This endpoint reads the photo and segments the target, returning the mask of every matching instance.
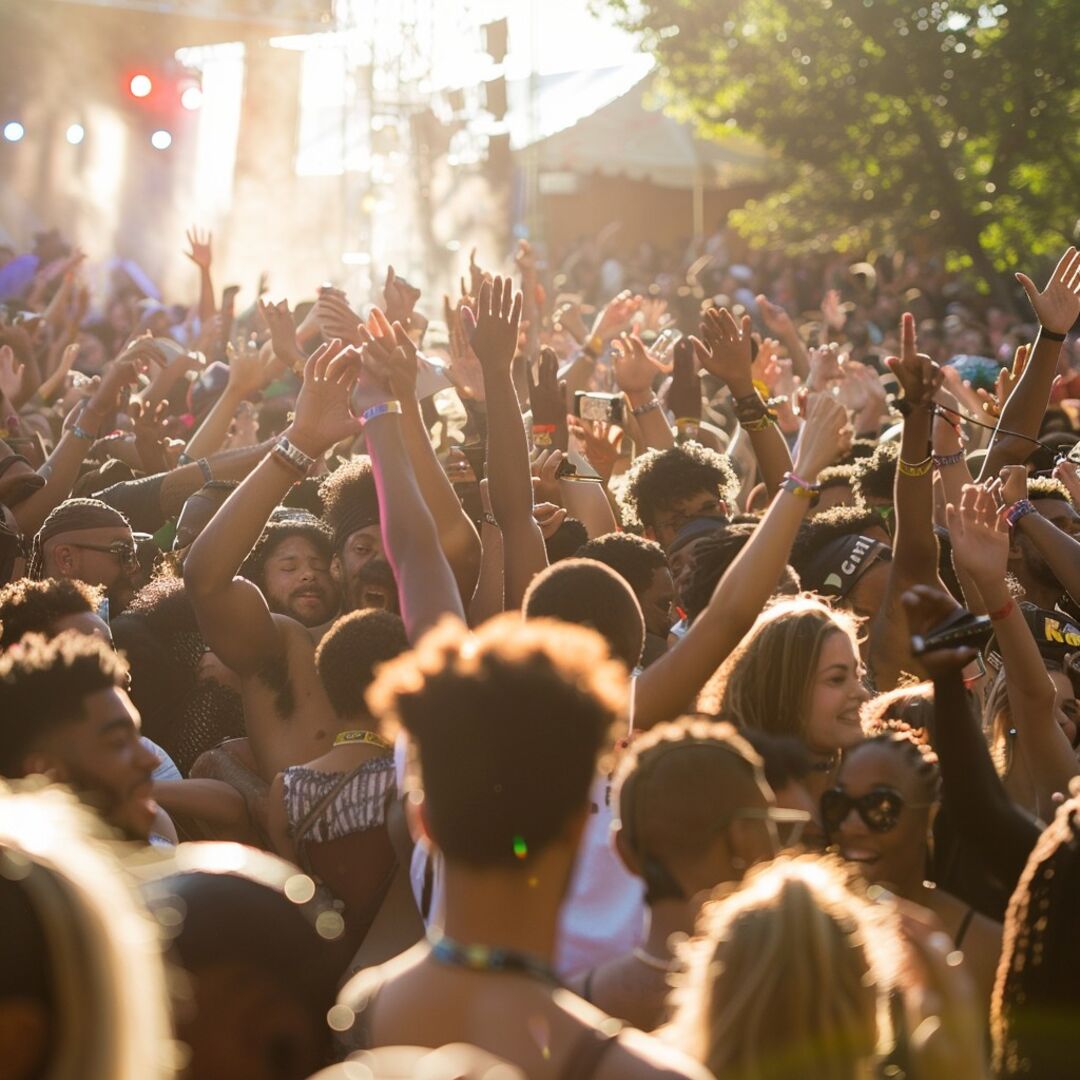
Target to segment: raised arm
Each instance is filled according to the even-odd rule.
[[[78,476],[80,467],[102,427],[116,412],[122,391],[137,380],[139,372],[146,364],[146,347],[141,345],[127,350],[109,365],[96,389],[80,412],[73,410],[65,424],[60,439],[40,471],[46,478],[45,485],[20,502],[12,511],[23,535],[31,536],[38,530],[51,510],[69,496]]]
[[[212,251],[212,232],[200,233],[197,227],[191,227],[186,235],[190,250],[184,253],[199,268],[200,280],[199,316],[201,322],[207,322],[216,312],[216,305],[211,275]]]
[[[1012,508],[1015,531],[1029,539],[1067,593],[1075,600],[1080,601],[1080,542],[1050,522],[1027,499],[1027,472],[1025,466],[1007,466],[1001,471],[1002,491],[1006,502]]]
[[[675,435],[668,423],[660,402],[652,387],[659,375],[671,373],[671,366],[663,364],[650,354],[637,334],[624,334],[614,344],[613,368],[618,387],[625,395],[633,415],[637,422],[645,448],[667,449],[675,446]]]
[[[942,381],[940,368],[930,357],[917,352],[914,317],[906,312],[901,319],[901,357],[888,357],[886,362],[902,387],[903,431],[894,487],[896,519],[893,554],[884,600],[871,631],[870,661],[876,687],[881,690],[894,688],[902,673],[913,667],[900,613],[900,597],[909,587],[920,583],[943,589],[938,573],[938,543],[933,528],[933,467],[930,438],[933,419],[933,398]]]
[[[773,303],[763,295],[758,295],[756,298],[763,322],[768,330],[775,335],[787,349],[792,361],[793,374],[805,381],[810,375],[810,358],[808,349],[800,336],[792,318],[781,306]]]
[[[1071,246],[1060,259],[1045,289],[1041,293],[1028,276],[1018,273],[1017,280],[1023,285],[1041,326],[1028,362],[1017,386],[1004,405],[979,477],[980,481],[996,477],[1004,465],[1024,463],[1031,454],[1049,399],[1062,342],[1080,315],[1080,251]]]
[[[397,583],[402,616],[410,642],[414,643],[443,617],[450,614],[464,621],[464,610],[459,590],[439,539],[437,529],[417,483],[406,442],[401,405],[393,400],[391,385],[405,385],[416,368],[415,351],[396,344],[389,352],[381,343],[373,341],[363,346],[364,369],[352,400],[362,415],[368,451],[371,457],[379,503],[383,545]]]
[[[512,280],[496,277],[493,282],[485,281],[480,290],[477,315],[465,307],[461,312],[467,331],[471,330],[472,348],[482,368],[488,423],[488,475],[491,506],[503,538],[505,606],[508,610],[519,607],[532,577],[547,566],[547,556],[542,534],[532,514],[533,500],[529,455],[524,425],[511,371],[517,340],[522,304],[521,293],[514,293]]]
[[[184,460],[188,459],[197,460],[219,451],[228,433],[229,427],[240,404],[258,392],[268,381],[268,364],[261,351],[250,348],[245,345],[235,349],[230,342],[226,347],[229,364],[227,385],[187,444]]]
[[[751,537],[718,584],[708,605],[682,639],[637,678],[634,725],[646,728],[677,716],[689,707],[697,693],[752,626],[774,590],[789,557],[795,534],[805,518],[813,492],[802,485],[816,483],[818,473],[838,458],[850,444],[851,431],[844,408],[832,398],[822,394],[813,400],[800,444],[793,477],[785,482]]]
[[[939,757],[945,805],[963,840],[1010,892],[1014,886],[1041,831],[1037,823],[1012,802],[996,772],[976,717],[972,713],[962,679],[963,668],[977,656],[971,647],[935,651],[924,655],[921,662],[933,681],[935,715],[932,741]],[[926,586],[916,586],[902,597],[910,631],[921,635],[957,611],[956,602],[945,592]]]
[[[391,325],[380,309],[374,308],[367,326],[359,330],[367,353],[384,366],[392,394],[400,401],[402,410],[401,431],[411,464],[414,480],[435,524],[440,546],[453,572],[461,597],[472,597],[479,573],[481,554],[480,541],[475,527],[465,512],[451,482],[440,464],[423,418],[416,392],[419,352],[401,323]],[[395,349],[401,349],[401,357],[394,356]]]
[[[954,560],[973,580],[989,612],[1006,673],[1010,716],[1017,733],[1016,752],[1026,761],[1040,799],[1044,797],[1048,805],[1054,792],[1067,792],[1070,779],[1079,771],[1076,755],[1054,716],[1055,689],[1025,618],[1010,595],[1006,582],[1010,537],[1003,511],[998,510],[993,492],[1000,484],[994,481],[993,488],[966,486],[959,506],[949,505],[947,515]]]
[[[784,476],[791,468],[791,459],[786,442],[769,413],[754,384],[752,372],[751,318],[745,314],[739,324],[727,309],[709,309],[700,327],[700,337],[692,339],[697,355],[705,369],[726,383],[734,401],[736,417],[749,439],[770,497],[778,491]]]
[[[254,584],[236,576],[274,509],[305,473],[276,448],[242,481],[192,545],[184,563],[184,577],[205,641],[225,665],[243,676],[252,675],[283,655],[284,646],[262,593]],[[297,401],[294,419],[283,438],[314,466],[315,460],[340,440],[358,432],[359,423],[349,410],[348,391],[356,376],[353,368],[348,386],[341,383],[342,363],[330,370],[330,362],[341,345],[336,340],[315,351],[305,365],[304,383]]]

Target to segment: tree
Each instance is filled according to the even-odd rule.
[[[1058,253],[1077,228],[1076,193],[1080,186],[1080,89],[1072,53],[1080,32],[1080,4],[1073,0],[1039,0],[1039,4],[984,3],[962,0],[914,0],[603,0],[659,60],[659,86],[676,112],[695,121],[706,137],[722,139],[738,129],[755,137],[778,157],[778,184],[768,196],[749,203],[733,216],[739,231],[763,245],[806,250],[863,250],[880,245],[906,246],[922,234],[947,251],[953,266],[969,266],[1002,299],[1016,294],[1004,275],[1036,256]]]

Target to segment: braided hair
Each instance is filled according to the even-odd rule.
[[[100,528],[121,527],[130,528],[130,523],[125,515],[101,500],[90,498],[68,499],[52,510],[48,515],[33,540],[27,576],[36,580],[44,578],[44,547],[48,541],[63,533],[83,531]]]

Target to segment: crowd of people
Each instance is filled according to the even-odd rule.
[[[615,229],[556,253],[522,243],[504,266],[469,265],[458,295],[433,301],[389,268],[379,297],[354,297],[325,285],[305,304],[215,289],[212,238],[193,229],[186,252],[199,273],[197,302],[167,305],[129,264],[96,293],[86,283],[86,257],[49,232],[28,252],[0,251],[0,1076],[91,1080],[475,1077],[899,1078],[1074,1077],[1080,1042],[1080,936],[1069,930],[1080,882],[1080,351],[1080,253],[1070,247],[1053,267],[1017,267],[1014,308],[1001,306],[931,253],[844,260],[750,253],[726,230],[680,250],[622,249]]]

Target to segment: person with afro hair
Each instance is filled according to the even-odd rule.
[[[628,472],[621,502],[626,523],[639,525],[646,538],[657,541],[666,551],[684,524],[701,515],[726,515],[734,509],[739,487],[735,471],[728,457],[693,443],[688,443],[667,449],[653,449],[638,457]]]

